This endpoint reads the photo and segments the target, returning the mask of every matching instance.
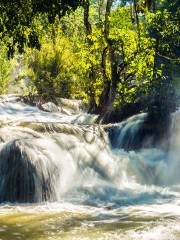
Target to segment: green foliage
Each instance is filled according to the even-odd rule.
[[[51,97],[59,96],[68,98],[71,97],[71,94],[75,77],[75,64],[74,64],[77,60],[74,53],[73,54],[72,45],[66,37],[62,35],[61,31],[59,31],[56,36],[52,40],[51,36],[47,35],[43,38],[41,42],[42,46],[40,51],[36,50],[30,50],[27,54],[27,61],[29,65],[29,76],[31,80],[31,84],[35,86],[39,94],[40,94],[46,97],[53,96]]]
[[[24,60],[23,65],[26,66],[19,78],[27,80],[25,91],[36,92],[47,98],[60,97],[85,99],[88,103],[93,99],[98,110],[101,111],[103,102],[106,108],[109,103],[113,106],[125,106],[132,103],[143,104],[147,107],[147,103],[154,93],[158,95],[161,91],[166,96],[163,92],[166,86],[170,86],[169,80],[173,86],[172,79],[175,79],[177,85],[178,77],[173,74],[174,65],[177,69],[179,65],[179,41],[178,4],[176,0],[170,2],[166,0],[156,1],[132,1],[137,3],[137,10],[131,1],[116,1],[113,6],[110,12],[110,16],[106,19],[105,15],[107,0],[100,6],[98,1],[90,1],[89,22],[93,31],[87,34],[84,22],[84,10],[82,7],[78,8],[82,1],[59,1],[55,0],[51,1],[31,1],[21,0],[17,2],[1,1],[0,8],[2,13],[0,17],[0,37],[6,44],[9,53],[13,53],[17,48],[20,52],[27,51],[23,54]],[[6,89],[10,66],[8,67],[10,63],[5,56],[6,50],[1,52],[2,71],[4,75],[2,89]],[[106,22],[108,18],[109,24],[109,32],[106,37]]]
[[[162,55],[166,57],[175,58],[179,55],[178,50],[180,42],[179,31],[179,23],[177,19],[176,20],[176,16],[172,17],[172,13],[170,12],[166,9],[162,9],[160,10],[159,10],[155,13],[151,13],[147,14],[147,18],[149,26],[148,25],[151,38],[158,39],[159,43],[159,48],[158,50],[160,55]]]
[[[7,92],[8,88],[9,80],[10,80],[10,76],[13,64],[13,61],[8,59],[7,56],[7,51],[6,47],[2,46],[0,46],[0,94],[5,94]]]
[[[49,23],[53,23],[57,16],[61,17],[71,10],[75,10],[81,4],[81,0],[72,1],[66,0],[28,0],[10,1],[0,0],[0,10],[1,14],[0,19],[0,39],[4,41],[8,47],[9,51],[8,52],[9,56],[13,55],[15,51],[15,45],[18,49],[21,54],[26,46],[40,48],[40,44],[38,36],[38,32],[34,25],[34,20],[35,22],[36,17],[43,16],[47,16]]]

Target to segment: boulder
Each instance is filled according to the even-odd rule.
[[[55,183],[59,175],[58,168],[48,155],[43,154],[43,150],[41,146],[35,145],[32,140],[24,139],[20,140],[14,140],[4,145],[0,152],[0,202],[31,202],[52,201],[56,200],[56,194]]]
[[[58,112],[59,110],[58,106],[52,102],[48,102],[41,105],[41,110],[48,112]]]

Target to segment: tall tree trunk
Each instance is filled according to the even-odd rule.
[[[111,113],[113,109],[113,103],[115,99],[116,95],[117,86],[118,78],[117,69],[118,65],[116,60],[115,57],[115,49],[113,45],[113,41],[109,38],[110,27],[110,23],[109,19],[113,2],[113,0],[107,0],[105,17],[104,28],[104,36],[107,46],[105,49],[109,52],[109,56],[111,65],[111,79],[107,79],[106,72],[106,65],[105,67],[106,56],[107,55],[103,54],[102,59],[102,65],[104,80],[104,87],[100,100],[99,108],[100,114],[99,120],[104,121],[106,121]]]
[[[86,31],[86,35],[87,37],[92,34],[92,26],[89,19],[90,2],[89,0],[85,0],[83,1],[84,13],[84,24]],[[97,108],[97,105],[95,99],[95,93],[93,87],[90,87],[89,91],[88,93],[90,98],[89,103],[89,107],[88,112],[93,113],[95,113]],[[96,76],[93,66],[92,66],[88,76],[90,80],[90,81],[92,84],[95,78],[95,74]],[[88,37],[87,39],[88,43],[90,46],[94,44],[93,43]]]
[[[89,0],[85,0],[83,1],[84,13],[84,23],[86,31],[86,34],[87,36],[92,34],[92,28],[91,24],[89,20],[89,14],[90,4]]]

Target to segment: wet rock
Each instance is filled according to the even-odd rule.
[[[59,110],[58,106],[56,105],[52,102],[48,102],[44,104],[42,104],[40,108],[41,108],[41,110],[48,112],[58,112]]]
[[[4,146],[0,152],[0,202],[32,202],[51,201],[56,200],[55,187],[54,183],[59,173],[55,164],[51,159],[51,158],[43,154],[43,150],[41,146],[35,145],[32,140],[23,139],[21,140],[15,140],[8,143]]]
[[[60,98],[56,98],[57,104],[62,107],[62,111],[64,111],[64,109],[68,110],[68,112],[75,114],[82,112],[83,112],[87,111],[87,107],[84,101],[83,100],[69,99]]]

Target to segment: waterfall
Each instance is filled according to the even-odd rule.
[[[0,130],[2,138],[0,157],[0,201],[12,201],[29,202],[54,201],[60,199],[61,195],[73,188],[75,183],[81,182],[84,174],[88,171],[102,179],[110,179],[113,177],[114,171],[111,166],[112,162],[110,155],[110,149],[108,148],[107,139],[103,130],[98,127],[83,128],[71,126],[61,125],[62,133],[56,133],[51,125],[50,132],[45,132],[45,134],[39,134],[34,131],[27,128],[17,127],[5,127]],[[47,125],[44,129],[48,129]]]
[[[146,113],[142,113],[131,117],[124,121],[120,123],[115,125],[109,129],[109,135],[111,143],[114,149],[115,148],[121,148],[126,149],[137,148],[142,146],[143,133],[143,129],[141,129],[142,126],[145,121],[147,114]]]
[[[54,159],[50,158],[47,153],[45,154],[43,153],[45,149],[42,148],[41,144],[35,144],[35,141],[31,141],[25,139],[9,141],[2,149],[0,153],[0,174],[1,178],[0,183],[0,201],[3,202],[7,201],[14,202],[38,202],[47,200],[51,201],[56,199],[56,192],[54,183],[55,183],[59,175],[59,171],[58,166],[54,161]]]
[[[171,120],[170,135],[170,140],[168,157],[169,159],[169,167],[167,177],[171,183],[176,183],[176,184],[180,182],[180,176],[179,172],[180,166],[180,110],[177,110],[176,112],[172,114]]]
[[[96,116],[91,116],[85,113],[69,114],[58,112],[44,112],[37,107],[33,107],[19,101],[14,100],[4,101],[0,103],[1,113],[0,119],[2,123],[0,131],[0,202],[27,202],[60,201],[64,200],[78,203],[94,205],[111,205],[111,207],[122,206],[130,204],[137,204],[157,201],[161,201],[165,199],[170,199],[174,196],[171,190],[164,191],[164,186],[170,189],[172,184],[179,184],[178,171],[174,176],[174,171],[179,165],[179,161],[176,153],[179,148],[178,140],[180,135],[179,126],[179,112],[173,114],[171,144],[169,152],[159,148],[142,148],[137,151],[133,150],[128,146],[147,146],[141,143],[141,137],[143,133],[139,130],[147,117],[145,113],[134,116],[119,124],[112,125],[108,127],[94,124],[93,122]]]

